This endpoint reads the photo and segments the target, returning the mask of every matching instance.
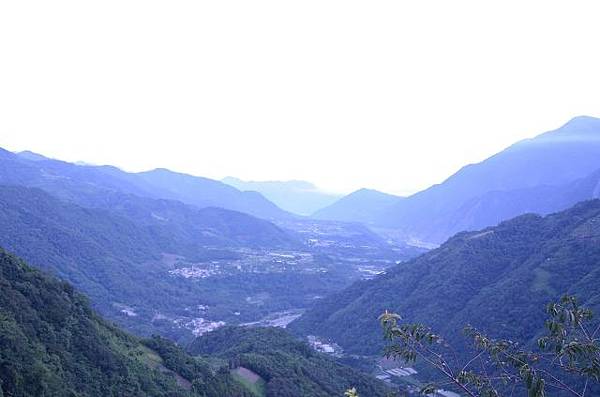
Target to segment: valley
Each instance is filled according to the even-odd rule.
[[[182,343],[221,326],[257,322],[281,312],[304,310],[325,296],[341,289],[362,278],[370,278],[387,268],[419,254],[422,250],[403,244],[389,243],[360,224],[284,216],[271,222],[233,211],[216,208],[199,208],[169,199],[159,199],[149,190],[168,187],[168,171],[160,171],[160,185],[155,185],[149,177],[129,174],[106,167],[80,166],[39,157],[0,152],[0,245],[44,269],[71,282],[81,291],[90,295],[94,307],[103,315],[139,335],[159,333]],[[178,175],[175,179],[196,182],[192,177]],[[30,232],[31,223],[41,226]],[[229,192],[234,188],[218,188]],[[171,197],[161,190],[160,195]],[[201,180],[199,186],[209,182]]]
[[[480,163],[465,167],[444,182],[406,198],[363,189],[337,200],[312,190],[308,195],[324,205],[311,216],[297,214],[314,207],[298,205],[308,192],[295,191],[292,184],[258,186],[281,200],[295,194],[294,214],[282,209],[257,192],[247,191],[213,180],[163,169],[132,173],[108,166],[80,165],[51,159],[31,152],[15,153],[0,149],[0,244],[3,267],[4,307],[0,307],[0,336],[22,332],[26,337],[15,345],[46,363],[53,359],[33,352],[60,346],[59,352],[70,351],[73,342],[59,332],[69,315],[86,325],[68,332],[96,341],[89,372],[100,371],[103,382],[120,376],[118,368],[131,368],[131,376],[119,378],[127,388],[143,381],[139,395],[163,395],[158,390],[179,390],[181,396],[339,396],[354,385],[363,396],[385,396],[392,391],[415,396],[435,374],[422,363],[385,356],[379,316],[388,311],[401,314],[404,320],[427,324],[446,336],[443,342],[455,346],[454,359],[466,359],[473,349],[463,339],[462,330],[468,323],[499,338],[513,338],[526,347],[533,346],[544,318],[543,306],[566,293],[575,294],[592,310],[600,309],[599,271],[600,179],[600,123],[594,118],[576,118],[561,128],[518,143]],[[77,381],[56,375],[48,388],[73,387],[85,390]],[[456,386],[435,388],[435,397],[461,397]],[[50,339],[29,328],[29,322],[43,323],[54,332]],[[1,378],[13,390],[20,376],[9,361],[0,361],[10,366],[11,378]],[[29,319],[22,321],[12,298],[27,306]],[[92,397],[99,390],[118,397],[120,391],[93,384]],[[65,373],[83,358],[64,357]],[[115,367],[103,368],[97,357],[109,357]],[[44,273],[39,273],[10,254],[18,256]]]
[[[161,263],[151,266],[160,270],[163,279],[194,291],[194,298],[186,299],[187,305],[178,310],[168,306],[159,311],[149,312],[138,304],[123,307],[121,302],[115,306],[120,312],[107,314],[129,327],[151,328],[171,337],[189,339],[188,330],[196,337],[224,325],[285,326],[297,318],[309,307],[315,304],[333,291],[338,291],[356,280],[367,280],[384,273],[387,268],[410,258],[407,253],[418,249],[393,247],[377,239],[373,241],[361,233],[362,229],[355,230],[341,223],[332,228],[330,224],[321,229],[316,222],[310,222],[310,232],[304,229],[292,231],[303,235],[304,250],[282,250],[242,248],[216,251],[213,256],[210,249],[204,251],[209,260],[191,261],[180,255],[162,253]],[[294,284],[293,290],[286,287]]]
[[[31,0],[0,2],[0,397],[600,397],[600,50],[600,2],[589,1],[281,1],[124,1]]]

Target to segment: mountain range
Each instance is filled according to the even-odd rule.
[[[272,313],[304,308],[315,299],[344,287],[363,274],[355,259],[363,257],[379,268],[418,254],[418,250],[393,246],[361,225],[308,220],[285,213],[273,222],[244,213],[219,207],[204,207],[201,200],[194,202],[195,190],[209,190],[202,197],[213,195],[212,202],[221,201],[214,185],[226,192],[238,191],[219,182],[201,184],[193,177],[165,171],[136,174],[125,173],[113,167],[82,166],[45,158],[40,155],[0,151],[0,244],[32,264],[66,280],[90,297],[93,307],[107,318],[140,335],[160,334],[185,342],[197,334],[228,323],[256,322]],[[186,202],[171,197],[190,195]],[[178,194],[164,193],[170,189]]]
[[[493,337],[514,339],[527,346],[533,343],[544,323],[544,305],[566,293],[577,295],[583,304],[600,311],[600,195],[600,119],[579,116],[558,129],[518,143],[477,164],[467,165],[440,184],[404,198],[364,188],[342,198],[323,193],[307,182],[245,182],[231,177],[220,181],[160,169],[130,174],[115,167],[63,162],[31,152],[0,152],[0,396],[71,395],[75,396],[120,395],[143,396],[338,396],[353,385],[364,395],[385,396],[390,389],[364,373],[341,365],[335,358],[323,356],[282,329],[251,328],[259,323],[286,326],[298,338],[309,337],[341,345],[345,362],[370,370],[364,362],[380,356],[383,343],[377,317],[386,310],[399,313],[408,321],[429,324],[462,354],[467,348],[461,331],[468,323]],[[12,252],[43,272],[33,269],[3,249]]]
[[[457,232],[482,228],[517,215],[529,212],[544,214],[564,209],[582,200],[598,197],[599,191],[597,173],[600,168],[600,119],[584,116],[573,119],[560,128],[517,143],[480,163],[466,166],[441,183],[405,198],[392,199],[388,202],[380,200],[383,195],[355,193],[314,214],[322,219],[353,220],[364,222],[374,227],[391,231],[408,241],[413,240],[439,244]]]
[[[215,207],[242,212],[262,218],[269,219],[287,218],[292,216],[256,192],[244,192],[216,180],[179,173],[164,169],[158,169],[137,173],[128,173],[112,166],[79,165],[52,159],[30,152],[13,153],[0,148],[0,184],[11,184],[40,188],[57,197],[87,206],[95,206],[97,197],[117,192],[149,198],[174,200],[201,208],[206,207]]]

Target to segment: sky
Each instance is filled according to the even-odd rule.
[[[365,187],[406,195],[442,181],[465,164],[478,162],[519,140],[559,127],[576,115],[600,116],[600,53],[598,49],[600,4],[596,1],[349,1],[246,1],[23,1],[0,1],[0,146],[12,151],[30,150],[63,160],[115,165],[132,172],[160,167],[218,179],[229,175],[250,180],[308,179],[327,191],[346,192]]]

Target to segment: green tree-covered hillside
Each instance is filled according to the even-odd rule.
[[[205,363],[186,355],[166,340],[150,340],[144,344],[137,338],[125,333],[102,319],[92,311],[85,297],[74,291],[72,286],[34,270],[15,257],[0,249],[0,395],[22,397],[68,396],[72,397],[97,396],[158,396],[162,397],[221,396],[251,396],[248,392],[225,371],[214,371]]]
[[[343,396],[345,390],[355,386],[361,396],[375,397],[388,395],[391,391],[384,383],[349,367],[340,364],[328,357],[313,350],[308,344],[298,341],[281,328],[255,328],[225,327],[200,337],[195,340],[188,349],[190,353],[217,356],[228,360],[232,368],[242,367],[251,370],[266,381],[266,395],[270,397],[290,397],[303,396],[334,397]]]
[[[385,310],[402,314],[407,321],[427,324],[457,347],[464,343],[461,331],[467,323],[487,334],[523,342],[533,342],[544,322],[544,305],[559,298],[563,294],[576,294],[585,305],[597,311],[600,306],[600,199],[581,203],[568,210],[547,216],[525,215],[481,231],[457,234],[439,248],[411,261],[396,266],[385,274],[371,281],[359,282],[346,289],[323,300],[289,326],[294,332],[331,338],[350,352],[373,354],[380,354],[383,345],[377,319]]]

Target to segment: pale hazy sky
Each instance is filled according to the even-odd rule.
[[[216,178],[230,175],[246,179],[308,179],[329,190],[347,191],[365,186],[398,193],[411,192],[443,180],[464,164],[479,161],[518,140],[558,127],[576,114],[600,116],[600,1],[349,1],[224,1],[0,1],[0,146],[12,150],[28,149],[61,159],[113,164],[132,171],[160,167]]]

